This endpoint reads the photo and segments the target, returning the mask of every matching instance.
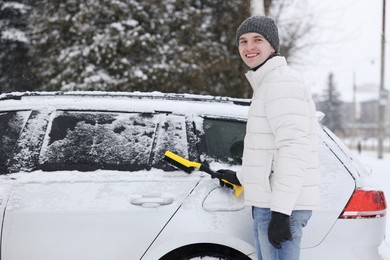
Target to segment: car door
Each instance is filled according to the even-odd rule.
[[[42,129],[45,121],[49,121],[38,155],[31,159],[30,166],[35,164],[36,169],[28,172],[21,171],[14,175],[14,183],[5,212],[1,250],[2,258],[15,260],[76,259],[140,259],[149,246],[174,215],[188,195],[198,183],[199,178],[196,174],[190,176],[179,173],[161,160],[166,149],[189,157],[186,119],[182,116],[169,114],[103,112],[85,111],[56,111],[48,114],[50,118],[34,117],[36,122],[30,122],[28,129],[22,136],[31,136],[33,132]],[[18,148],[13,156],[15,162],[26,149],[37,144],[19,142],[24,147]]]

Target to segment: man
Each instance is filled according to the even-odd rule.
[[[255,238],[258,260],[298,260],[300,256],[300,246],[302,234],[302,228],[306,225],[312,214],[312,210],[319,206],[319,185],[318,162],[316,133],[317,121],[314,103],[312,99],[310,89],[306,87],[297,72],[288,67],[286,60],[279,53],[279,38],[277,25],[272,18],[260,16],[254,16],[245,20],[237,29],[236,39],[241,58],[250,69],[245,75],[254,91],[248,115],[247,129],[244,144],[242,168],[238,173],[228,170],[219,170],[225,179],[235,184],[241,184],[245,191],[245,204],[252,206]]]

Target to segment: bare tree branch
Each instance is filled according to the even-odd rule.
[[[290,62],[299,62],[298,55],[306,48],[315,45],[315,38],[311,37],[315,29],[313,16],[308,9],[304,10],[307,5],[306,0],[264,0],[264,5],[265,15],[273,17],[276,21],[278,25],[280,33],[281,43],[280,47],[281,51],[281,55],[285,56]]]

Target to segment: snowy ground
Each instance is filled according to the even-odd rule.
[[[356,153],[356,157],[364,164],[373,170],[373,175],[378,185],[385,193],[386,198],[388,207],[387,214],[386,240],[380,247],[380,253],[384,260],[390,260],[390,209],[389,211],[390,202],[390,153],[384,154],[384,159],[377,159],[377,152],[369,151],[362,151],[361,155]]]

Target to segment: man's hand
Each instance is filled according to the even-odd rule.
[[[268,238],[270,243],[277,249],[281,249],[282,245],[280,244],[288,240],[292,241],[292,237],[290,223],[290,216],[277,212],[272,211],[271,219],[269,224],[268,231]]]
[[[241,185],[241,184],[236,175],[236,172],[234,171],[229,170],[225,169],[222,169],[217,171],[218,175],[218,177],[220,180],[223,179],[233,184],[237,185]],[[221,187],[223,182],[221,180]],[[225,185],[227,184],[225,183],[224,183]]]

